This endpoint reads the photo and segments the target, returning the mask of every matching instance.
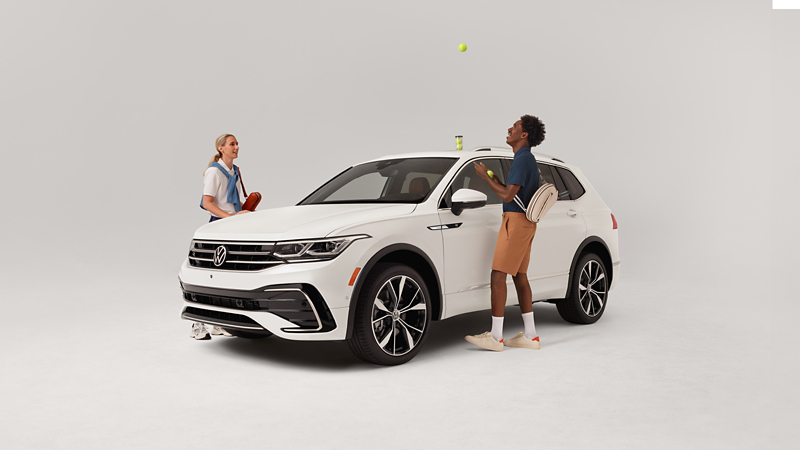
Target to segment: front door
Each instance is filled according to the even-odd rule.
[[[448,317],[467,312],[488,309],[490,305],[490,280],[491,266],[496,240],[502,217],[502,201],[491,189],[488,184],[477,176],[473,162],[480,161],[488,167],[505,184],[507,174],[498,158],[477,158],[466,163],[457,174],[443,196],[439,210],[444,246],[444,279],[446,306],[444,315]],[[487,205],[480,208],[463,210],[459,216],[452,213],[450,198],[458,190],[463,188],[476,190],[487,194]]]

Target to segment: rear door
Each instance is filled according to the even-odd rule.
[[[537,225],[537,230],[532,245],[528,276],[531,281],[534,299],[561,298],[566,292],[569,271],[576,250],[586,236],[586,225],[581,213],[580,198],[584,192],[573,185],[575,196],[559,172],[568,170],[545,163],[539,162],[541,180],[555,185],[559,192],[558,200]]]

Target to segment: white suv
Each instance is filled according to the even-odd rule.
[[[384,157],[348,168],[294,206],[265,210],[208,223],[197,230],[179,275],[184,301],[182,318],[219,326],[241,338],[259,338],[272,335],[293,340],[345,340],[358,357],[373,364],[392,365],[407,362],[418,353],[426,338],[431,321],[489,308],[491,263],[502,214],[502,201],[475,172],[473,162],[482,161],[504,184],[514,156],[509,149],[481,148],[470,151],[428,152]],[[615,218],[580,170],[552,157],[535,153],[542,179],[558,187],[559,200],[539,223],[532,247],[528,276],[535,301],[555,302],[562,317],[569,322],[584,324],[596,322],[604,312],[609,292],[619,277],[618,231]],[[509,304],[515,304],[515,289],[508,289]]]

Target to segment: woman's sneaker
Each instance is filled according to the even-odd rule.
[[[228,337],[232,337],[233,335],[218,326],[213,326],[210,333],[212,335],[220,335]]]
[[[529,339],[525,337],[523,332],[520,332],[512,338],[505,342],[505,346],[512,347],[525,348],[537,350],[540,349],[540,343],[539,336]]]
[[[473,344],[486,349],[496,351],[503,351],[503,340],[499,341],[495,340],[491,332],[488,331],[479,335],[471,335],[464,337],[467,341]]]
[[[201,323],[193,323],[190,334],[190,337],[197,340],[207,340],[211,339],[211,337],[206,329],[205,324]]]

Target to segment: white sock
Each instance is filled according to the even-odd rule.
[[[524,323],[524,336],[528,339],[532,339],[537,336],[535,328],[533,312],[532,310],[531,312],[522,314],[522,318]]]
[[[491,333],[494,339],[499,342],[502,338],[503,324],[504,317],[498,317],[492,316],[492,328]]]

